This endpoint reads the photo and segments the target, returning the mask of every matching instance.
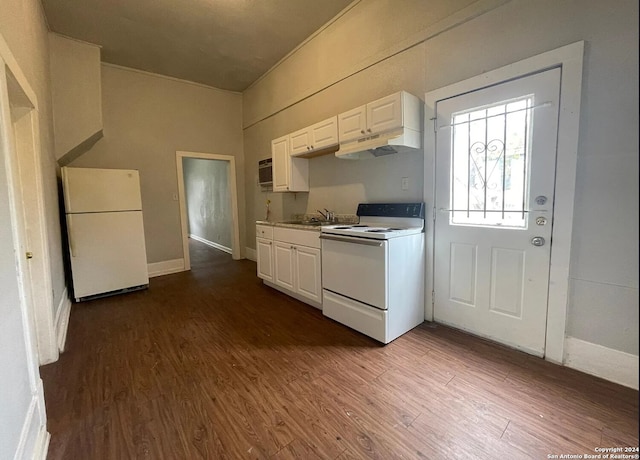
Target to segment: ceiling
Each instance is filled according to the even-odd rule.
[[[243,91],[289,52],[354,0],[42,0],[49,27],[54,32],[102,46],[101,59],[105,62],[188,80],[232,91]]]

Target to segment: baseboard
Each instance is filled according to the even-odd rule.
[[[248,247],[245,247],[245,254],[246,258],[255,262],[257,261],[257,254],[256,250]]]
[[[62,297],[58,306],[55,321],[57,344],[59,352],[63,352],[65,347],[70,313],[72,303],[70,297],[69,297],[67,288],[65,288],[62,294]]]
[[[33,460],[46,460],[51,437],[50,433],[46,429],[46,425],[43,425],[40,430],[34,451]]]
[[[227,253],[232,254],[232,249],[227,247],[211,241],[196,235],[190,234],[189,233],[189,238],[191,238],[195,240],[205,244],[209,246]]]
[[[184,259],[180,258],[181,259],[166,260],[166,261],[151,263],[148,264],[148,275],[150,278],[169,274],[177,273],[185,270]]]
[[[567,337],[565,341],[565,353],[564,364],[568,367],[638,390],[639,386],[639,356],[612,349],[596,344],[588,342],[572,337]]]
[[[26,413],[21,432],[19,441],[15,452],[14,459],[19,460],[45,459],[47,454],[50,439],[50,435],[46,430],[46,424],[40,424],[38,413],[38,398],[34,395],[30,403]]]

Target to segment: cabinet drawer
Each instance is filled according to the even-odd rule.
[[[260,238],[269,239],[273,239],[273,228],[272,226],[264,225],[256,225],[256,237]]]
[[[275,227],[273,230],[273,239],[278,241],[315,248],[320,248],[321,244],[319,238],[320,232],[312,230],[302,230],[280,227]]]

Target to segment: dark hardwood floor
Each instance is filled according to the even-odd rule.
[[[255,262],[231,260],[230,256],[195,242],[192,247],[192,271],[152,279],[149,290],[73,305],[66,348],[58,362],[42,367],[51,443],[49,459],[237,459],[242,458],[307,459],[396,458],[415,459],[547,459],[549,454],[596,454],[595,447],[638,446],[638,392],[488,342],[451,329],[426,323],[386,346],[321,316],[321,312],[262,285],[255,273]]]

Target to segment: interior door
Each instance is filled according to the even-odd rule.
[[[553,69],[437,102],[435,228],[434,319],[540,356],[544,355],[553,209],[560,70]]]

